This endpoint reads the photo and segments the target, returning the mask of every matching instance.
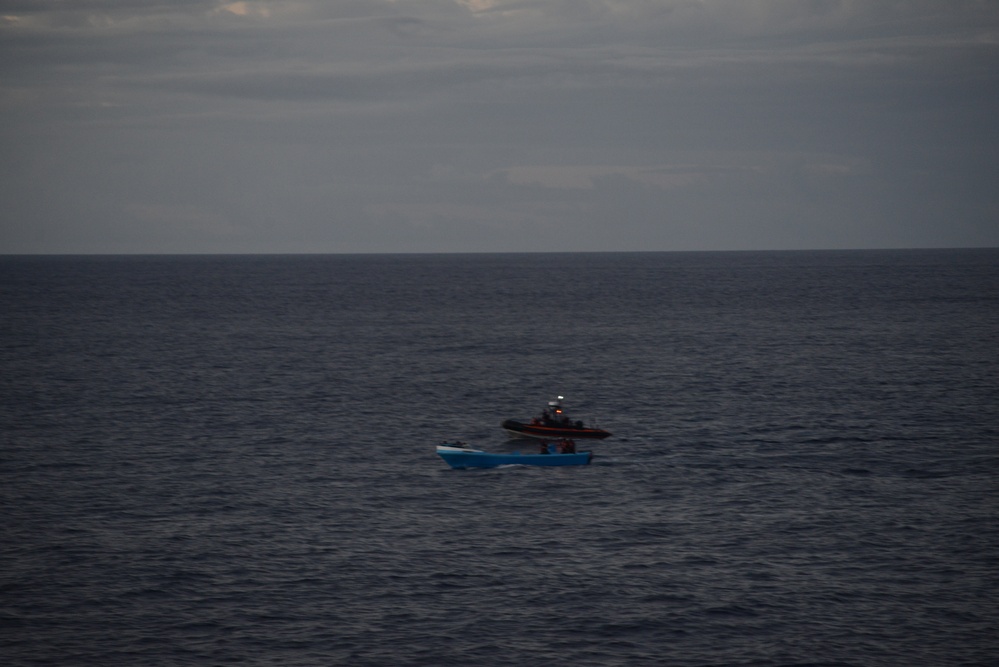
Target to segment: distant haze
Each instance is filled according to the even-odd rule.
[[[222,2],[195,0],[0,0],[0,253],[293,253],[788,249],[999,246],[999,2],[956,0],[293,0]]]

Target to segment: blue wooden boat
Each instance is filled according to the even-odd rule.
[[[590,463],[593,454],[589,451],[572,453],[558,453],[554,445],[549,445],[550,453],[544,454],[540,453],[524,454],[519,452],[507,453],[494,453],[473,449],[466,446],[438,445],[436,450],[438,455],[450,466],[457,469],[472,468],[490,468],[507,465],[555,466],[586,465]]]

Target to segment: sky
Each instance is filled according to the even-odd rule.
[[[999,1],[981,0],[0,0],[0,253],[359,253],[764,250],[999,246]]]

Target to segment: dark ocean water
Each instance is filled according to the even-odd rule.
[[[996,665],[999,648],[999,250],[748,253],[228,257],[0,257],[0,528],[0,662],[5,665],[621,665]],[[574,416],[613,431],[589,467],[452,471],[433,453],[436,442],[457,438],[500,452],[522,448],[498,428],[502,419],[530,417],[559,393]]]

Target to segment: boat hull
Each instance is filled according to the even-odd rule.
[[[437,453],[448,465],[455,469],[478,468],[490,468],[507,465],[556,466],[585,465],[589,464],[592,458],[592,452],[583,452],[564,454],[553,453],[549,454],[494,453],[454,447],[437,446]]]
[[[514,437],[526,437],[547,440],[570,439],[603,439],[609,437],[611,433],[601,429],[528,424],[514,420],[507,420],[501,423],[501,427]]]

